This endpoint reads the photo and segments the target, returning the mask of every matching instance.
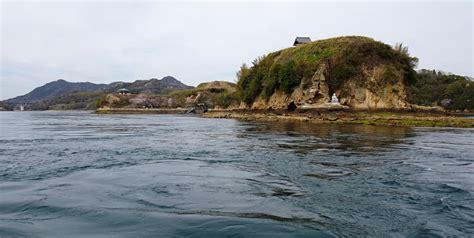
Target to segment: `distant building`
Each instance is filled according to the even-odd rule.
[[[310,37],[296,37],[296,38],[293,45],[294,46],[302,44],[310,43],[311,41]]]
[[[130,94],[130,91],[128,89],[124,88],[120,89],[117,91],[120,95],[126,95]]]

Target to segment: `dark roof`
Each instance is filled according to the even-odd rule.
[[[301,44],[310,43],[311,41],[310,37],[296,37],[296,38],[293,45]]]

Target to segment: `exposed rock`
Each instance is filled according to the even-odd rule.
[[[304,90],[304,81],[295,89],[291,95],[287,95],[282,92],[278,91],[273,94],[268,101],[258,97],[251,107],[252,109],[285,108],[292,102],[299,108],[320,108],[345,109],[349,108],[360,109],[408,108],[403,81],[403,76],[401,72],[396,72],[396,77],[392,78],[392,82],[386,82],[381,78],[386,66],[376,67],[370,70],[367,69],[363,71],[363,75],[365,83],[359,83],[354,80],[348,80],[343,83],[340,89],[336,90],[336,94],[339,99],[341,105],[330,105],[330,99],[329,88],[327,82],[327,66],[323,62],[310,80],[310,84]],[[241,108],[248,108],[245,104],[241,104]]]
[[[247,93],[241,93],[246,104],[241,104],[240,108],[253,109],[286,109],[292,101],[299,108],[327,108],[332,106],[328,105],[334,92],[340,104],[339,108],[366,109],[404,109],[408,107],[405,85],[414,73],[413,64],[416,59],[385,44],[366,37],[339,37],[313,42],[297,47],[289,48],[274,52],[256,60],[251,68],[242,67],[239,82],[239,90]]]
[[[440,100],[442,101],[440,102],[442,106],[446,108],[447,107],[451,104],[452,100],[453,99],[442,99],[444,100]]]
[[[327,83],[326,84],[327,67],[325,63],[323,63],[315,73],[311,79],[311,85],[308,89],[303,91],[304,100],[305,100],[307,104],[320,104],[325,103],[329,101],[329,89]]]
[[[291,111],[289,112],[294,111],[298,108],[297,107],[296,105],[293,101],[289,103],[287,107],[287,111]]]

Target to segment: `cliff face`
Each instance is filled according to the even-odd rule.
[[[354,109],[364,109],[403,108],[407,107],[405,89],[403,81],[403,75],[399,74],[394,77],[392,82],[388,83],[381,79],[384,69],[383,67],[375,67],[374,69],[365,71],[363,75],[367,80],[363,85],[354,80],[346,80],[334,93],[339,97],[340,103]],[[307,88],[302,83],[296,87],[289,96],[281,91],[275,91],[267,101],[259,96],[251,106],[252,109],[281,108],[286,108],[292,101],[297,107],[306,108],[316,108],[327,107],[331,97],[326,77],[324,72],[328,70],[323,63],[310,80]]]
[[[366,37],[340,37],[297,46],[272,53],[255,61],[250,68],[242,68],[239,74],[239,81],[238,88],[242,99],[241,108],[263,109],[274,108],[287,108],[291,103],[300,108],[317,108],[330,107],[330,98],[334,92],[339,99],[341,104],[354,109],[397,109],[407,107],[405,85],[413,72],[413,63],[417,59],[409,57],[407,53],[394,50],[389,46]]]

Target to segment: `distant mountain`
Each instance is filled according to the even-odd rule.
[[[34,90],[27,94],[10,99],[4,101],[7,103],[14,104],[28,104],[50,99],[61,96],[71,93],[76,92],[90,92],[102,90],[108,86],[105,84],[97,84],[86,82],[82,82],[76,83],[72,82],[68,82],[60,78],[59,80],[48,83],[40,87],[34,89]]]
[[[25,104],[27,109],[42,110],[63,108],[74,109],[89,109],[94,107],[95,100],[108,93],[114,93],[123,88],[129,89],[132,94],[148,93],[153,94],[164,94],[178,90],[195,88],[184,84],[172,76],[167,76],[161,79],[154,78],[147,80],[137,80],[133,82],[116,82],[109,84],[97,84],[86,82],[68,82],[62,79],[48,83],[40,87],[36,88],[28,94],[5,100],[2,102],[10,108]]]

